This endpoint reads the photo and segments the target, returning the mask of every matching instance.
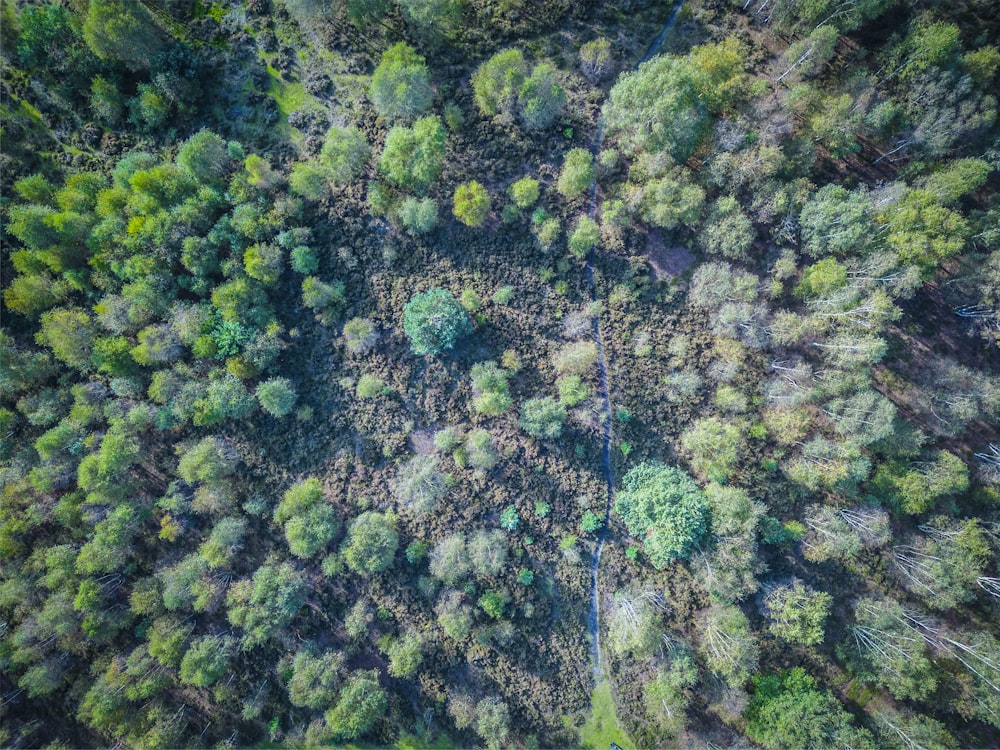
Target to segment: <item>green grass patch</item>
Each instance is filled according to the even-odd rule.
[[[608,750],[612,741],[624,750],[635,750],[635,745],[628,736],[619,726],[616,715],[614,701],[611,691],[610,681],[602,681],[597,686],[592,694],[591,705],[591,715],[579,732],[581,746],[595,750]]]

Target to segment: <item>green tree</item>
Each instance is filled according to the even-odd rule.
[[[447,492],[447,479],[441,471],[439,459],[435,456],[416,456],[399,468],[394,485],[394,492],[400,504],[418,514],[424,514],[434,512]]]
[[[664,738],[674,738],[682,732],[686,723],[685,713],[690,701],[689,690],[698,682],[698,669],[690,654],[682,651],[680,655],[671,659],[668,668],[660,668],[655,677],[644,685],[642,696],[647,718]]]
[[[450,535],[438,542],[430,553],[429,568],[431,575],[440,580],[447,585],[453,586],[470,571],[470,563],[463,534],[459,533]]]
[[[858,747],[872,744],[872,739],[866,730],[855,728],[852,724],[852,717],[829,692],[819,689],[814,680],[800,667],[779,674],[755,677],[753,697],[745,713],[747,720],[747,734],[751,739],[767,748],[778,750],[807,747]]]
[[[297,395],[290,380],[286,378],[272,378],[258,384],[256,391],[256,397],[264,411],[276,417],[283,417],[290,413],[297,399]]]
[[[814,590],[804,585],[798,580],[791,585],[775,587],[768,595],[765,601],[765,606],[771,620],[770,631],[775,635],[788,641],[808,646],[818,645],[824,638],[824,624],[833,600],[828,593]]]
[[[803,246],[814,257],[832,254],[841,255],[863,251],[871,241],[872,228],[870,219],[871,201],[868,195],[863,191],[850,192],[838,185],[830,184],[821,188],[811,196],[803,207],[799,217]]]
[[[508,745],[510,733],[509,724],[510,719],[508,708],[500,697],[490,697],[482,700],[476,705],[476,731],[485,742],[488,750],[498,750]]]
[[[666,153],[679,163],[686,161],[694,151],[708,123],[707,107],[695,80],[695,73],[685,61],[669,55],[660,55],[643,64],[634,72],[621,75],[610,92],[604,115],[609,135],[616,136],[625,150],[633,154],[643,152]]]
[[[391,676],[406,679],[411,678],[415,676],[423,660],[424,639],[419,633],[410,629],[402,637],[391,642],[386,650],[389,661],[388,671]]]
[[[591,83],[598,83],[609,77],[614,67],[614,58],[610,41],[605,38],[598,38],[584,44],[581,48],[579,54],[579,64],[581,72]]]
[[[418,119],[411,128],[396,125],[387,134],[382,154],[379,159],[379,170],[392,185],[423,195],[437,179],[443,168],[445,152],[446,131],[437,115]]]
[[[180,458],[178,466],[178,474],[186,483],[193,484],[199,482],[213,483],[221,481],[233,473],[238,462],[237,454],[230,444],[217,437],[206,437],[183,452]]]
[[[516,112],[517,95],[528,73],[528,67],[520,50],[509,49],[497,53],[478,67],[472,77],[472,83],[475,101],[482,114],[491,117],[501,114],[507,121],[512,121]]]
[[[459,338],[472,332],[472,325],[465,311],[451,292],[440,288],[436,288],[426,292],[415,294],[405,306],[403,327],[411,342],[411,349],[415,354],[436,356],[447,350],[452,349]]]
[[[681,445],[691,454],[691,466],[696,472],[704,474],[716,481],[724,481],[731,471],[737,466],[740,453],[744,443],[742,433],[738,426],[730,422],[724,422],[716,417],[707,417],[698,420],[681,435]]]
[[[373,725],[378,718],[384,714],[387,706],[386,695],[379,685],[377,672],[356,670],[347,677],[334,707],[326,712],[325,718],[335,738],[339,741],[351,740],[365,734]]]
[[[547,63],[540,63],[534,67],[530,75],[521,84],[518,97],[521,118],[525,127],[531,130],[540,130],[549,127],[559,116],[565,106],[567,98],[564,89],[559,83],[556,69]]]
[[[399,219],[407,229],[416,234],[424,234],[433,230],[437,226],[438,218],[438,206],[436,201],[431,198],[420,199],[412,197],[407,197],[401,203],[399,209]]]
[[[656,463],[644,463],[629,469],[622,481],[623,489],[616,494],[614,510],[623,520],[632,536],[642,540],[646,551],[655,567],[662,568],[671,561],[688,557],[707,534],[708,526],[708,507],[703,493],[689,476],[679,470]]]
[[[345,347],[351,355],[362,355],[371,350],[378,341],[378,334],[374,324],[369,318],[354,318],[344,323],[343,336]]]
[[[228,517],[222,519],[215,524],[208,539],[199,547],[199,553],[206,562],[210,568],[220,568],[228,565],[232,558],[242,547],[242,541],[247,529],[247,520],[240,517]]]
[[[298,612],[308,593],[307,583],[304,575],[289,563],[275,564],[266,562],[254,574],[251,580],[241,580],[230,588],[226,599],[229,623],[244,629],[243,648],[250,649],[264,643],[273,635],[287,625]]]
[[[471,631],[473,620],[472,609],[465,602],[465,596],[461,591],[450,590],[443,594],[435,608],[435,613],[439,624],[446,635],[456,641],[463,641]]]
[[[91,367],[91,356],[96,330],[94,322],[86,312],[77,308],[57,308],[41,314],[41,327],[35,337],[38,343],[49,347],[57,359],[77,369],[86,370]]]
[[[505,569],[508,553],[507,540],[503,532],[496,530],[490,531],[479,531],[469,538],[466,548],[469,565],[477,577],[487,577],[498,576]]]
[[[289,699],[293,705],[306,708],[319,709],[332,704],[341,684],[341,674],[345,660],[343,654],[331,651],[318,653],[310,646],[296,653],[292,666],[292,672],[288,684]]]
[[[143,5],[117,0],[94,0],[87,5],[87,13],[82,30],[84,39],[96,55],[103,59],[123,62],[131,71],[147,70],[153,62],[153,56],[163,47],[163,38],[155,21]]]
[[[372,76],[369,94],[378,114],[387,119],[411,121],[425,112],[431,105],[432,93],[425,59],[419,55],[407,44],[400,42],[386,50]]]
[[[570,150],[565,154],[563,164],[557,183],[557,189],[565,198],[573,198],[585,192],[590,186],[594,178],[595,172],[592,155],[588,150],[581,148],[575,148]]]
[[[483,186],[477,181],[472,181],[458,186],[454,192],[453,201],[453,213],[461,222],[471,227],[478,227],[483,224],[491,208],[491,200],[489,194]]]
[[[519,420],[520,427],[531,436],[544,439],[554,439],[560,437],[567,414],[565,406],[554,399],[547,397],[528,399],[522,404]]]
[[[525,176],[510,185],[509,192],[511,199],[517,207],[523,210],[528,208],[534,204],[540,196],[540,190],[538,180],[529,176]]]
[[[505,370],[501,368],[493,360],[473,365],[470,375],[472,381],[473,397],[472,407],[477,413],[489,416],[496,416],[506,412],[512,404],[512,400],[509,390],[509,382],[510,374]]]
[[[672,229],[682,225],[693,227],[697,224],[705,202],[705,191],[696,184],[690,171],[682,168],[674,168],[665,175],[649,182],[641,188],[640,215],[644,220],[656,226]]]
[[[736,260],[745,260],[754,240],[755,234],[751,220],[740,207],[736,199],[730,195],[717,200],[698,236],[702,248],[708,253]]]
[[[331,183],[338,185],[347,184],[358,176],[366,164],[370,154],[370,148],[363,133],[357,128],[352,126],[345,127],[333,126],[327,132],[320,152],[319,161]]]
[[[392,565],[399,541],[395,525],[395,516],[368,511],[355,518],[350,524],[347,536],[341,549],[345,562],[353,571],[365,575],[384,571]]]
[[[571,254],[579,258],[584,258],[591,249],[597,245],[600,240],[600,230],[597,223],[587,216],[580,216],[576,221],[568,238],[568,248]]]
[[[180,665],[180,678],[183,683],[205,688],[214,685],[227,672],[232,656],[232,639],[216,636],[205,636],[195,640],[185,653]]]
[[[181,168],[195,179],[204,184],[215,184],[221,182],[227,173],[231,162],[225,142],[221,137],[206,129],[202,129],[184,142],[177,153],[176,162]]]

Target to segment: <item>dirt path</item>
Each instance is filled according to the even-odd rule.
[[[598,569],[607,534],[615,484],[614,472],[611,460],[611,449],[613,441],[613,417],[610,393],[607,360],[601,329],[599,315],[595,315],[592,320],[592,328],[597,351],[600,386],[603,403],[603,437],[602,464],[607,486],[607,492],[604,516],[604,524],[599,535],[590,570],[592,592],[588,623],[588,631],[592,646],[593,671],[596,684],[606,678],[601,665],[601,655],[599,637],[599,622],[600,594],[598,584]],[[684,0],[677,0],[670,15],[642,58],[633,66],[633,70],[654,56],[660,48],[667,34],[675,24]],[[592,248],[588,255],[587,265],[588,277],[592,301],[598,301],[595,279],[594,252]],[[604,133],[603,118],[598,124],[591,149],[596,158],[602,144]],[[589,216],[594,219],[597,207],[597,182],[596,175],[590,186],[590,199]]]

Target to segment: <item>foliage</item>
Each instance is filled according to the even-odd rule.
[[[765,603],[771,622],[769,629],[775,635],[788,641],[808,646],[817,645],[824,640],[824,624],[833,600],[829,593],[819,591],[815,591],[796,581],[790,586],[781,586],[774,589],[768,594]]]
[[[564,405],[552,398],[545,397],[541,398],[530,399],[522,404],[519,420],[520,427],[531,436],[546,439],[558,438],[562,434],[562,430],[566,417],[566,409]]]
[[[438,116],[428,116],[416,120],[412,127],[396,126],[387,133],[383,150],[378,163],[379,170],[391,184],[423,196],[441,173],[444,163],[446,132]]]
[[[386,695],[379,685],[377,672],[373,670],[368,671],[356,670],[348,676],[338,696],[336,704],[326,712],[325,719],[335,738],[340,741],[353,739],[366,733],[384,712],[387,705]]]
[[[491,201],[488,193],[479,182],[474,181],[457,186],[453,198],[453,213],[463,223],[471,227],[478,227],[483,224],[491,208]]]
[[[405,306],[403,327],[411,342],[411,349],[415,354],[436,356],[454,347],[458,339],[471,332],[472,326],[466,313],[452,293],[439,287],[413,296]]]
[[[410,121],[423,114],[430,106],[432,95],[425,59],[404,43],[400,42],[386,50],[372,76],[369,93],[376,110],[381,116],[391,120],[401,120]]]
[[[392,565],[399,541],[394,516],[368,511],[355,518],[349,526],[347,537],[342,545],[341,552],[348,567],[361,575],[382,572]]]
[[[595,172],[591,153],[585,149],[575,148],[566,152],[556,187],[562,195],[568,198],[576,197],[588,189],[594,178]]]
[[[704,495],[691,478],[679,470],[656,463],[644,463],[630,469],[622,479],[622,489],[616,494],[614,510],[621,517],[632,536],[642,540],[644,548],[654,566],[661,569],[671,561],[688,557],[703,539],[708,529],[708,511]]]

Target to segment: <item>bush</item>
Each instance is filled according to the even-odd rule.
[[[285,378],[273,378],[259,384],[256,390],[256,397],[264,411],[276,417],[283,417],[290,413],[297,399],[297,395],[290,381]]]
[[[372,321],[366,318],[359,318],[355,317],[344,324],[343,335],[345,347],[351,355],[361,355],[371,350],[378,341],[378,334]]]
[[[527,129],[538,130],[549,127],[561,113],[566,103],[566,94],[557,79],[557,70],[548,64],[542,63],[533,68],[531,75],[522,83],[519,92],[519,103],[521,119]]]
[[[482,363],[478,363],[472,367],[471,376],[473,391],[473,409],[478,413],[489,416],[496,416],[505,412],[510,408],[512,401],[509,390],[509,373],[497,366],[495,362],[490,361]]]
[[[384,148],[379,160],[379,170],[392,185],[422,196],[437,179],[443,168],[445,150],[446,132],[438,116],[429,116],[417,120],[411,128],[399,126],[393,127],[386,136]]]
[[[348,534],[341,549],[345,561],[349,568],[360,574],[366,574],[382,572],[391,566],[398,546],[398,535],[393,517],[374,512],[365,512],[354,519],[349,528]]]
[[[580,59],[579,63],[581,72],[591,83],[598,83],[608,78],[613,70],[613,56],[610,42],[604,38],[598,38],[583,45],[580,50]]]
[[[472,332],[472,325],[467,314],[451,292],[438,288],[413,296],[404,309],[404,330],[410,339],[412,352],[419,355],[437,355],[452,348],[460,337]]]
[[[508,120],[512,120],[516,110],[516,96],[529,70],[522,54],[518,49],[510,49],[499,52],[479,66],[471,78],[476,105],[484,115],[491,117],[501,114]]]
[[[479,182],[474,181],[458,186],[455,191],[453,201],[453,213],[463,223],[471,227],[477,227],[483,224],[491,208],[491,202],[489,194]]]
[[[399,207],[399,219],[408,230],[416,234],[423,234],[431,231],[437,226],[438,216],[437,202],[430,198],[419,199],[412,197],[407,197]]]

